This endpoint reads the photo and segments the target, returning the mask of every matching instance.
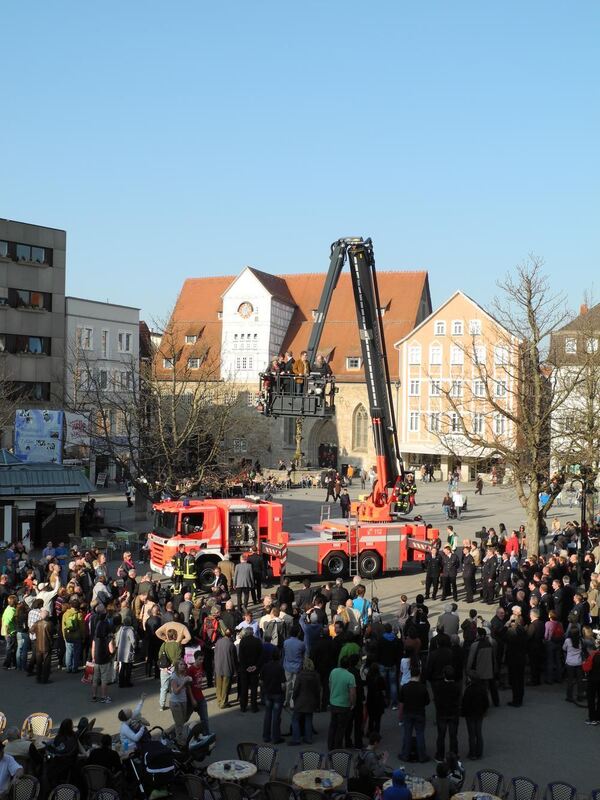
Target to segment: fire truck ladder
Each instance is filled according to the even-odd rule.
[[[348,546],[349,568],[349,574],[351,578],[359,574],[359,544],[358,521],[356,517],[349,518],[348,533]]]
[[[329,503],[321,506],[320,509],[320,523],[331,518],[331,512]]]

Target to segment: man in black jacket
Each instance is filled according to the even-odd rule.
[[[458,601],[457,584],[457,578],[458,570],[460,565],[458,557],[452,550],[450,546],[446,545],[443,550],[442,557],[442,602],[451,593],[455,601]]]
[[[514,606],[505,630],[506,662],[508,667],[509,681],[512,692],[512,701],[507,704],[513,707],[520,707],[523,703],[525,679],[525,672],[527,649],[527,634],[522,624],[519,606]]]
[[[350,596],[348,590],[344,587],[342,578],[338,576],[331,591],[330,606],[330,610],[332,621],[337,611],[337,610],[340,605],[345,607],[346,603]]]
[[[501,562],[498,569],[497,580],[500,586],[503,597],[508,590],[512,588],[512,568],[509,556],[507,552],[503,553]]]
[[[430,702],[430,697],[427,688],[420,680],[420,669],[417,662],[411,668],[411,680],[400,688],[399,700],[403,705],[403,744],[402,751],[398,756],[401,761],[406,761],[410,760],[413,730],[416,738],[418,759],[422,764],[430,760],[426,753],[425,740],[426,707]]]
[[[434,601],[436,599],[439,586],[439,580],[442,568],[442,559],[439,553],[439,548],[433,546],[431,552],[427,553],[425,559],[426,578],[425,581],[425,598],[429,599],[431,594]]]
[[[311,582],[309,578],[305,578],[303,581],[303,588],[295,592],[295,597],[297,608],[301,611],[311,608],[315,592],[311,586]]]
[[[482,598],[484,603],[491,604],[494,602],[496,577],[497,573],[497,560],[494,552],[492,548],[488,548],[485,558],[482,565]]]
[[[251,710],[258,713],[258,685],[263,653],[262,643],[253,633],[252,627],[245,627],[239,646],[238,657],[239,702],[241,711],[246,713],[248,702],[248,694],[250,691]]]
[[[527,628],[527,652],[530,668],[531,685],[538,686],[541,682],[541,676],[544,663],[544,644],[545,626],[541,618],[540,612],[538,608],[532,608],[530,612],[530,622]]]
[[[443,761],[445,756],[445,740],[447,730],[449,735],[450,752],[458,753],[458,728],[460,712],[461,688],[460,683],[455,680],[454,670],[452,666],[445,666],[443,672],[443,680],[434,686],[434,699],[436,711],[437,736],[435,760]]]
[[[246,561],[251,565],[254,581],[254,585],[251,589],[252,599],[255,604],[262,602],[262,584],[266,576],[265,563],[262,555],[259,553],[258,548],[254,548]]]
[[[473,597],[476,585],[476,578],[475,580],[476,568],[475,561],[472,555],[469,547],[464,547],[463,551],[462,572],[467,604],[475,602]]]

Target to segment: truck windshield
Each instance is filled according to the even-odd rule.
[[[168,538],[172,537],[176,532],[177,524],[177,514],[175,513],[157,510],[154,515],[154,532],[159,535]]]

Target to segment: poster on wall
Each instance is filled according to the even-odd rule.
[[[28,463],[62,463],[62,451],[64,412],[60,411],[43,409],[21,409],[16,411],[15,420],[14,455],[22,461]]]
[[[64,448],[65,458],[72,459],[87,457],[87,451],[82,451],[82,448],[89,448],[91,443],[90,428],[91,423],[89,414],[77,412],[65,412],[65,435]]]

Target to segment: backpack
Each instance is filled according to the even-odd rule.
[[[70,614],[65,621],[64,630],[65,639],[72,635],[78,635],[80,630],[80,621],[77,614]]]
[[[158,661],[158,665],[160,669],[168,669],[171,665],[171,661],[164,647],[161,647],[161,650],[159,654]]]

